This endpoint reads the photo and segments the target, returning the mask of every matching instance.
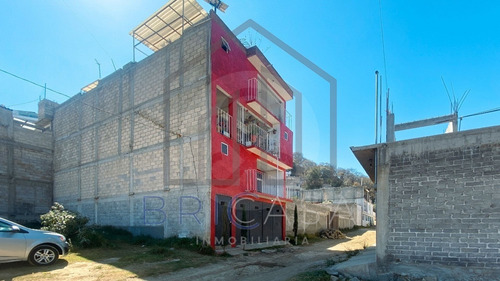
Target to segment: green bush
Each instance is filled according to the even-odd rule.
[[[79,248],[92,248],[96,247],[109,246],[109,241],[105,238],[103,234],[96,229],[97,228],[93,226],[91,227],[85,227],[80,229],[76,238],[73,242],[74,246],[75,246]]]
[[[56,232],[64,235],[67,239],[72,240],[76,240],[79,233],[85,226],[89,222],[88,218],[82,216],[76,213],[66,210],[62,204],[55,202],[50,211],[47,213],[40,216],[41,220],[42,230],[46,230]]]

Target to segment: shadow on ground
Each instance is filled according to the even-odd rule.
[[[59,259],[55,264],[48,266],[34,266],[26,262],[16,262],[0,264],[0,280],[10,281],[17,277],[21,276],[32,275],[32,274],[50,272],[58,269],[62,269],[68,266],[68,261],[63,259]]]

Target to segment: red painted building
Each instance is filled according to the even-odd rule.
[[[286,226],[285,213],[286,203],[285,172],[293,167],[293,133],[286,125],[286,102],[292,99],[292,91],[267,59],[257,47],[246,48],[215,14],[211,12],[211,51],[210,55],[211,67],[211,129],[212,169],[211,244],[216,245],[232,236],[231,244],[264,242],[284,239]]]

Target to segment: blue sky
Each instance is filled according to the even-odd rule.
[[[226,13],[218,13],[231,29],[252,18],[338,80],[338,163],[340,167],[362,170],[348,147],[374,143],[374,71],[379,70],[383,77],[383,88],[390,87],[392,105],[397,123],[450,114],[450,104],[440,77],[444,78],[450,91],[452,86],[457,97],[470,88],[470,94],[459,112],[460,116],[500,107],[500,4],[496,1],[381,1],[387,71],[385,71],[381,37],[379,1],[326,1],[317,0],[303,1],[225,0],[229,7]],[[10,1],[0,0],[2,6],[0,10],[2,43],[0,47],[0,68],[69,95],[77,94],[82,87],[99,78],[96,60],[100,62],[103,78],[114,71],[112,60],[118,69],[132,60],[132,39],[129,32],[166,2],[158,0],[126,1],[122,0],[47,0],[43,1],[27,0]],[[328,83],[271,43],[251,30],[240,35],[253,38],[285,80],[304,94],[304,156],[318,162],[329,162],[329,132]],[[44,94],[42,89],[0,72],[0,103],[14,109],[37,111],[37,99]],[[463,119],[460,127],[464,130],[500,124],[500,112]],[[438,126],[397,133],[398,140],[443,133],[447,125]],[[47,92],[47,98],[59,102],[66,101],[66,97]],[[293,102],[288,109],[293,112]],[[202,0],[202,7],[209,8]]]

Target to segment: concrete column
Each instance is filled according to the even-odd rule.
[[[376,254],[377,264],[382,270],[386,260],[387,234],[389,231],[388,225],[389,221],[389,182],[390,162],[390,158],[388,154],[387,145],[384,144],[377,148],[376,155],[376,181],[377,194],[376,192],[377,200],[377,211],[376,215],[377,219],[376,232],[377,230],[376,243]]]
[[[0,125],[7,127],[7,138],[6,145],[7,155],[4,156],[7,158],[7,172],[8,190],[8,194],[7,201],[8,207],[7,209],[8,215],[13,217],[15,214],[16,190],[16,175],[14,167],[15,163],[14,162],[14,127],[12,111],[6,108],[0,107]]]
[[[388,115],[387,113],[386,128],[386,142],[394,142],[395,140],[395,118],[394,113],[389,113]]]

